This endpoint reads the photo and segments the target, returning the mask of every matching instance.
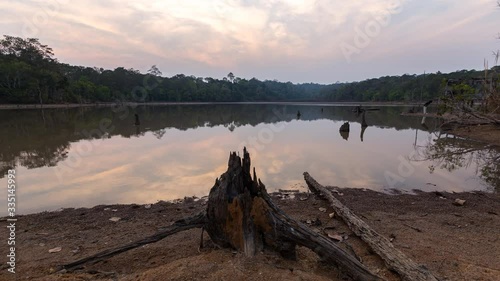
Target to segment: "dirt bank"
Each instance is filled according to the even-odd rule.
[[[206,208],[206,201],[189,199],[181,202],[159,202],[150,206],[142,205],[125,205],[99,206],[89,209],[82,208],[28,215],[19,217],[16,240],[18,261],[16,277],[8,273],[5,261],[1,264],[0,280],[85,280],[304,280],[342,280],[342,274],[333,266],[322,263],[312,251],[299,247],[297,261],[288,261],[271,252],[265,252],[252,259],[227,249],[220,249],[212,244],[206,234],[204,238],[205,247],[199,250],[200,230],[196,229],[179,233],[154,244],[150,244],[121,254],[106,261],[91,265],[76,273],[50,274],[58,264],[76,260],[103,250],[125,244],[152,234],[176,220],[196,213]],[[500,197],[494,194],[478,193],[451,194],[447,193],[418,193],[414,195],[391,195],[358,189],[342,189],[339,199],[383,235],[393,238],[394,246],[401,250],[418,263],[423,264],[443,280],[500,280]],[[273,198],[283,210],[294,218],[311,224],[312,228],[321,233],[326,229],[347,239],[338,244],[356,254],[370,269],[389,280],[398,280],[397,276],[386,269],[380,259],[336,217],[332,219],[328,216],[332,211],[326,202],[312,195],[304,201],[305,193],[281,199],[282,195],[274,194]],[[466,200],[465,206],[455,206],[452,202],[457,198]],[[7,229],[3,226],[0,230],[0,237],[8,237]],[[61,247],[59,252],[49,253],[49,249]],[[1,256],[6,257],[6,245],[1,250]],[[109,221],[113,217],[120,217],[118,222]],[[320,207],[328,208],[326,212],[319,211]]]

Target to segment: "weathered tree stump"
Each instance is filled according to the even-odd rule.
[[[243,252],[249,257],[266,248],[279,252],[286,258],[295,259],[295,245],[302,245],[314,251],[324,260],[336,264],[355,280],[380,280],[373,274],[354,257],[346,252],[329,239],[316,233],[306,226],[292,219],[276,206],[270,198],[263,183],[256,176],[255,169],[253,169],[253,179],[250,172],[251,160],[245,148],[242,160],[235,152],[230,155],[227,172],[222,175],[216,182],[209,195],[207,210],[207,217],[208,221],[205,228],[213,242],[223,247],[230,247]]]

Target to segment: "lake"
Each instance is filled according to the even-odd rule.
[[[366,112],[367,129],[361,126],[361,116],[353,111],[354,107],[325,104],[193,104],[185,105],[122,107],[103,107],[9,110],[0,110],[1,133],[0,142],[0,197],[6,198],[7,170],[15,167],[17,174],[17,212],[23,214],[69,207],[89,207],[101,204],[130,203],[154,203],[160,200],[171,200],[188,196],[206,196],[217,177],[226,170],[229,153],[247,147],[258,175],[270,192],[285,189],[306,190],[302,175],[306,170],[321,183],[327,185],[407,192],[417,189],[424,190],[464,191],[479,190],[493,191],[498,187],[497,164],[487,162],[488,157],[499,154],[495,149],[485,149],[469,141],[439,133],[440,120],[427,118],[425,125],[421,125],[421,117],[400,116],[409,108],[393,106],[377,106],[380,110]],[[350,134],[339,134],[340,125],[350,121]],[[134,114],[138,114],[141,124],[136,127]],[[0,215],[7,214],[2,208]]]

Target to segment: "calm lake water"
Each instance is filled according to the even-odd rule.
[[[6,199],[7,169],[14,167],[17,172],[17,193],[18,213],[24,214],[67,207],[89,207],[101,204],[126,203],[153,203],[159,200],[170,200],[187,196],[206,196],[217,178],[225,171],[230,151],[241,151],[243,146],[247,146],[258,175],[270,191],[282,189],[306,189],[302,175],[306,170],[321,183],[327,185],[387,190],[392,188],[405,192],[415,189],[456,191],[485,190],[493,191],[497,188],[496,163],[486,163],[488,158],[499,154],[496,150],[478,149],[475,144],[434,131],[440,121],[427,118],[425,126],[421,125],[421,118],[400,116],[406,107],[379,107],[380,111],[368,111],[365,117],[369,126],[363,131],[360,116],[353,112],[353,107],[325,105],[247,104],[206,104],[199,105],[143,106],[120,111],[110,108],[86,108],[31,110],[0,110],[1,132],[0,147],[0,197]],[[347,136],[339,134],[339,128],[346,121],[350,121],[350,132]],[[141,126],[134,126],[136,112],[140,118]],[[6,210],[1,209],[0,215],[5,215]]]

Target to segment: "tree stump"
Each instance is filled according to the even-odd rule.
[[[315,232],[303,224],[292,219],[276,206],[270,198],[263,183],[257,177],[254,168],[252,177],[250,172],[251,162],[248,152],[244,148],[243,159],[234,152],[230,154],[227,171],[216,181],[210,192],[207,207],[207,222],[205,228],[213,242],[222,247],[229,247],[240,251],[249,256],[253,256],[258,252],[266,248],[281,253],[284,258],[295,259],[296,255],[295,249],[296,245],[302,245],[314,251],[324,260],[335,264],[355,280],[381,280],[372,273],[354,257],[346,252],[329,239]]]

